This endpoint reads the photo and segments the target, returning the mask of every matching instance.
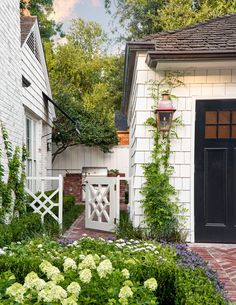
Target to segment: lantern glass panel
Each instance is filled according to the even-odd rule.
[[[160,111],[156,114],[158,115],[158,119],[159,127],[160,131],[168,131],[170,130],[173,114],[173,112],[171,111]]]

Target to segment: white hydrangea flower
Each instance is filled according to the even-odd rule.
[[[71,282],[71,283],[67,288],[67,292],[73,295],[77,298],[78,297],[81,290],[81,288],[79,284],[80,283],[75,282]]]
[[[79,276],[80,274],[80,280],[84,283],[88,283],[90,282],[92,277],[92,273],[91,273],[90,269],[82,269],[84,270],[80,271]]]
[[[111,261],[109,259],[105,259],[107,260],[102,261],[97,268],[97,271],[100,278],[104,278],[109,274],[111,274],[113,269]]]
[[[96,269],[96,264],[94,260],[94,258],[92,254],[88,254],[90,255],[87,255],[79,265],[78,268],[80,270],[88,268],[92,269]]]
[[[79,259],[82,260],[85,258],[85,255],[81,254],[80,256],[79,254]]]
[[[39,266],[43,273],[45,273],[47,275],[48,279],[52,279],[54,277],[58,274],[60,274],[60,270],[56,267],[51,264],[51,263],[47,261],[43,261],[40,265],[41,266]]]
[[[24,287],[30,289],[36,289],[38,291],[42,290],[45,287],[46,283],[42,278],[41,280],[35,272],[30,272],[25,278]]]
[[[13,298],[14,298],[15,301],[19,303],[23,303],[24,299],[24,293],[26,292],[26,288],[22,285],[19,283],[15,283],[13,284],[9,287],[6,290],[6,294]]]
[[[61,302],[62,305],[77,305],[78,304],[76,298],[74,296],[70,296],[70,297],[63,300]]]
[[[131,297],[133,297],[133,293],[130,287],[129,286],[125,286],[121,288],[119,294],[119,298],[123,299]]]
[[[0,247],[0,255],[5,255],[7,253],[2,249]]]
[[[64,281],[64,277],[61,273],[57,273],[53,275],[51,279],[52,279],[52,281],[56,283],[60,283],[60,282]]]
[[[52,282],[48,282],[45,287],[45,288],[40,291],[38,295],[38,300],[41,301],[48,303],[60,301],[67,298],[67,292],[60,286]]]
[[[156,280],[155,278],[151,278],[147,280],[144,282],[144,287],[150,289],[148,290],[154,291],[156,290],[158,285]]]
[[[121,271],[123,276],[127,279],[129,279],[130,275],[129,270],[125,268]]]
[[[39,244],[38,243],[37,248],[41,249],[43,247],[42,244]]]
[[[63,264],[64,272],[68,272],[70,270],[76,270],[77,268],[76,262],[74,260],[70,258],[66,258]]]

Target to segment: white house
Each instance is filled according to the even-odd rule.
[[[43,93],[50,97],[51,95],[43,49],[40,37],[38,23],[36,17],[20,17],[19,0],[4,0],[1,4],[0,21],[0,59],[1,63],[0,78],[0,119],[2,123],[8,130],[10,140],[14,146],[21,146],[26,143],[30,154],[27,163],[27,175],[42,176],[47,174],[47,168],[51,168],[51,151],[49,151],[52,126],[52,120],[54,116],[54,108],[43,99]]]
[[[140,41],[127,43],[126,52],[125,81],[125,95],[123,110],[128,116],[130,131],[130,175],[134,180],[133,200],[131,206],[131,217],[136,227],[143,221],[143,210],[140,203],[141,198],[140,191],[145,180],[142,165],[150,161],[150,154],[153,143],[149,128],[144,125],[147,118],[154,115],[153,110],[155,103],[150,94],[148,81],[161,79],[167,71],[179,72],[183,75],[181,79],[185,84],[173,90],[173,94],[179,98],[173,103],[177,110],[174,117],[182,116],[184,127],[178,128],[178,140],[172,140],[172,150],[171,163],[174,167],[174,173],[171,181],[179,194],[179,199],[184,205],[187,210],[186,217],[186,228],[189,233],[189,241],[194,242],[236,242],[236,114],[236,13],[214,19],[178,30],[160,33],[147,37]]]

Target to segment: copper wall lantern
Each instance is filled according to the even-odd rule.
[[[174,113],[176,110],[173,106],[170,96],[170,94],[166,93],[164,94],[162,94],[162,98],[156,110],[155,109],[157,126],[158,127],[160,131],[167,132],[171,131],[170,130],[174,114]]]

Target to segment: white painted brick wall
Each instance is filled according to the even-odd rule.
[[[197,70],[185,71],[179,71],[184,73],[183,81],[185,85],[174,89],[172,93],[180,98],[174,102],[177,109],[175,117],[180,116],[185,126],[178,128],[178,139],[172,140],[171,145],[172,154],[170,160],[174,168],[173,179],[172,177],[171,182],[175,187],[178,192],[179,201],[186,209],[184,226],[189,232],[188,240],[194,241],[194,202],[190,201],[194,198],[194,190],[192,173],[194,172],[194,139],[192,138],[195,125],[195,100],[200,99],[231,98],[236,98],[236,69],[195,69]],[[147,81],[153,79],[159,79],[163,74],[163,72],[155,72],[149,69],[145,62],[146,54],[141,52],[136,59],[136,70],[133,74],[138,73],[138,83],[134,81],[132,86],[137,88],[135,94],[131,95],[132,105],[132,115],[129,110],[129,120],[134,122],[130,127],[131,142],[138,144],[132,148],[132,159],[130,159],[130,175],[134,175],[135,186],[134,199],[132,205],[132,213],[131,217],[134,225],[138,226],[143,220],[140,204],[141,197],[139,192],[145,180],[143,176],[142,164],[151,161],[150,154],[152,147],[151,135],[144,123],[149,116],[153,115],[152,110],[155,103],[150,96]],[[149,140],[149,151],[147,150],[148,146],[148,139]],[[134,116],[136,120],[131,120]]]

